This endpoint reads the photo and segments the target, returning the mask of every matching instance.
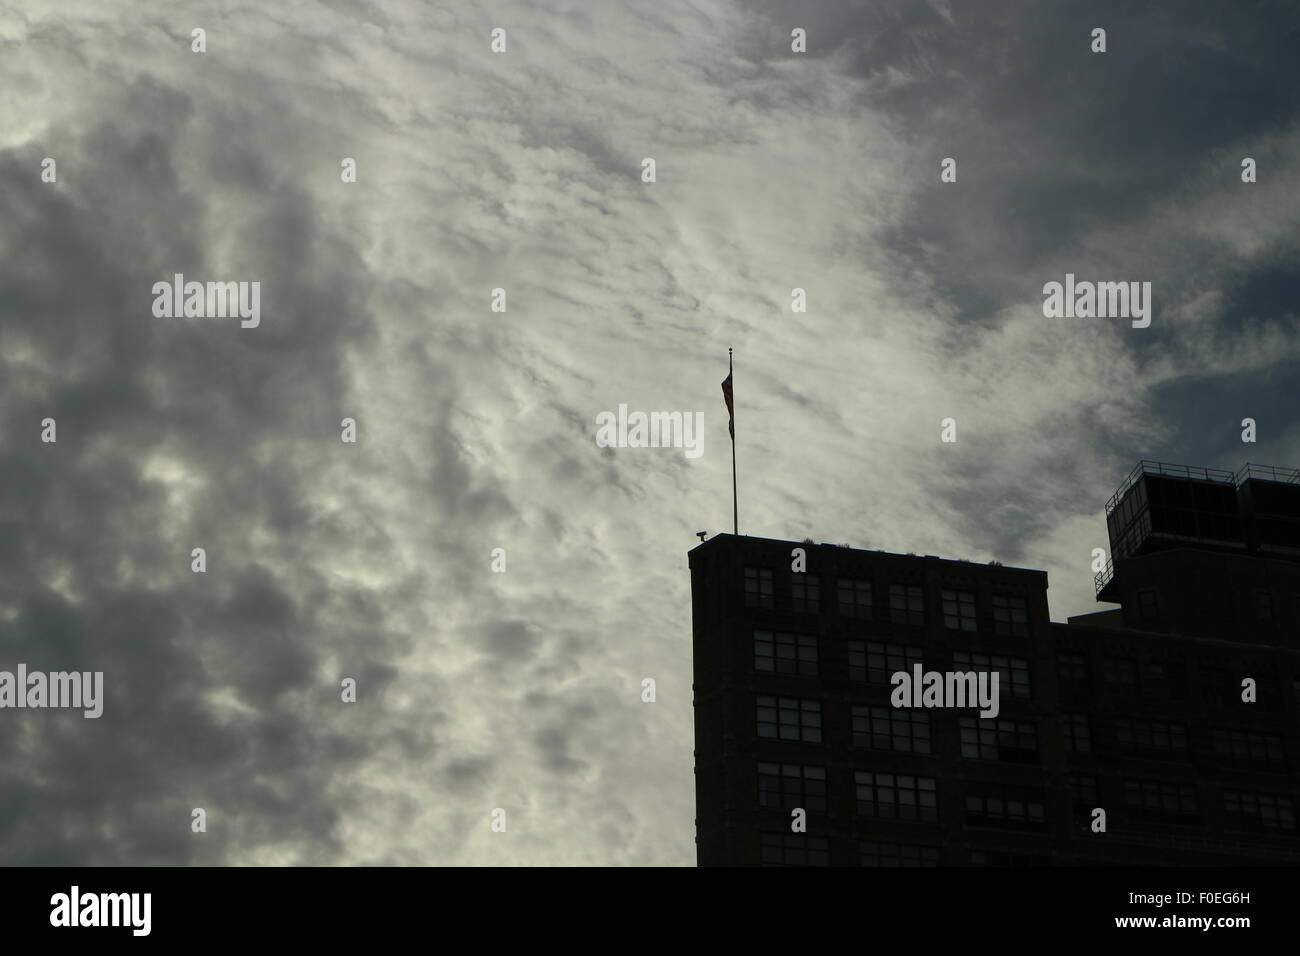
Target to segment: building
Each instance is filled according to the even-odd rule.
[[[700,865],[1228,865],[1300,863],[1296,805],[1300,800],[1300,473],[1248,466],[1238,474],[1141,462],[1106,505],[1112,557],[1096,578],[1099,599],[1121,606],[1054,624],[1049,618],[1046,572],[828,545],[719,534],[692,550],[697,856]],[[893,707],[891,676],[919,665],[923,671],[999,673],[998,716],[981,718],[977,709]],[[806,833],[791,832],[794,809],[806,812]],[[1105,832],[1094,832],[1095,809],[1105,810]],[[798,548],[806,555],[806,571],[792,571]]]

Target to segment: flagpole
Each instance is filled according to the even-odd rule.
[[[731,412],[732,426],[731,431],[732,447],[733,482],[733,528],[735,535],[739,536],[738,524],[737,480],[736,463],[736,451],[734,431],[734,396],[733,399]],[[729,346],[729,377],[732,381],[733,397],[734,395],[734,368],[733,349]]]

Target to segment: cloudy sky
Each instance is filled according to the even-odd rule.
[[[688,552],[696,531],[730,528],[730,456],[720,382],[735,347],[742,532],[1046,568],[1054,619],[1092,610],[1091,549],[1106,544],[1102,504],[1139,457],[1235,469],[1247,461],[1300,466],[1300,256],[1300,19],[1292,4],[909,2],[698,0],[447,3],[377,0],[211,4],[101,0],[0,0],[0,668],[103,670],[107,700],[99,721],[64,711],[0,711],[0,864],[694,864]],[[1153,283],[1153,322],[1043,317],[1042,285],[1065,276]],[[153,284],[178,272],[193,280],[261,281],[261,324],[153,316]],[[705,413],[704,453],[595,445],[595,416],[618,407]],[[1257,419],[1258,444],[1241,443],[1242,418]],[[658,702],[640,702],[642,678],[656,678]],[[807,30],[807,54],[790,52],[793,28]],[[1256,159],[1258,182],[1241,183],[1242,158]],[[191,572],[192,548],[206,548],[208,572]],[[356,444],[340,441],[342,418],[357,420]],[[1107,53],[1089,50],[1096,26],[1107,29]],[[940,182],[943,158],[957,160],[957,182]],[[190,832],[194,807],[206,809],[207,833]],[[957,443],[939,441],[946,417],[957,420]],[[191,52],[193,28],[206,29],[207,53]],[[342,183],[343,158],[357,160],[357,183]],[[357,680],[356,704],[339,699],[345,677]],[[794,287],[807,290],[807,313],[791,311]],[[56,159],[57,182],[41,182],[43,158]],[[57,443],[40,441],[45,417],[57,421]],[[507,52],[490,51],[494,27],[506,30]],[[643,158],[655,158],[657,182],[641,182]],[[489,828],[495,807],[507,810],[507,832]],[[507,289],[507,312],[489,308],[496,287]]]

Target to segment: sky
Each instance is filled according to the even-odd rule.
[[[1093,610],[1092,549],[1107,546],[1103,504],[1139,458],[1236,470],[1248,461],[1299,467],[1300,16],[1293,4],[698,0],[453,3],[324,0],[217,4],[113,0],[0,0],[0,669],[103,671],[105,712],[0,709],[0,863],[34,865],[694,865],[689,552],[697,531],[730,531],[730,446],[720,385],[733,347],[741,532],[1046,569],[1053,620]],[[1152,283],[1153,320],[1045,317],[1043,286],[1065,278]],[[260,282],[260,323],[154,315],[154,283],[186,280]],[[704,414],[703,451],[597,445],[597,416],[619,408]]]

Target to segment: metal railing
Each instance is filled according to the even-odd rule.
[[[1126,494],[1143,475],[1150,474],[1215,482],[1233,485],[1236,489],[1249,480],[1260,480],[1300,485],[1300,469],[1248,463],[1235,473],[1226,470],[1161,462],[1143,459],[1136,464],[1106,504],[1105,514],[1109,517]],[[1103,569],[1094,576],[1095,593],[1099,593],[1113,579],[1115,572],[1112,554]]]
[[[1108,557],[1102,571],[1098,572],[1094,577],[1095,593],[1099,594],[1114,576],[1115,571],[1112,557]]]
[[[1108,516],[1113,511],[1123,497],[1144,474],[1152,474],[1226,483],[1239,487],[1246,481],[1251,479],[1273,481],[1292,484],[1300,484],[1300,469],[1279,467],[1270,465],[1248,463],[1235,473],[1226,470],[1161,462],[1144,459],[1137,463],[1108,501],[1105,509]]]
[[[1296,484],[1300,484],[1300,469],[1280,468],[1273,466],[1248,463],[1234,475],[1235,484],[1239,487],[1247,480],[1254,479]]]
[[[1145,474],[1153,474],[1233,484],[1237,484],[1236,477],[1232,472],[1224,470],[1168,463],[1142,459],[1131,471],[1107,503],[1105,513],[1110,515],[1128,490]]]

